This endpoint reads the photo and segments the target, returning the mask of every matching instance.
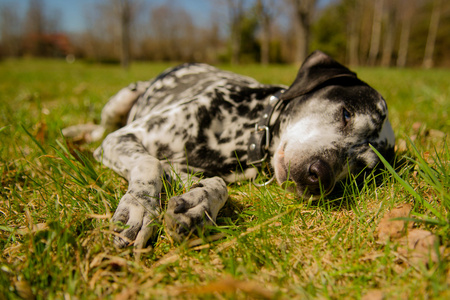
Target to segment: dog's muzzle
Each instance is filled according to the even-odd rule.
[[[304,184],[306,187],[306,191],[314,195],[319,195],[322,193],[326,194],[330,193],[333,189],[335,184],[335,178],[334,173],[332,169],[328,163],[320,159],[317,159],[310,164],[307,168],[307,173],[304,180]]]
[[[286,166],[282,157],[279,162],[282,165],[283,169],[281,170],[282,176],[277,179],[284,181],[284,180],[293,181],[296,185],[297,195],[304,197],[326,195],[332,191],[335,185],[336,179],[334,172],[330,165],[325,161],[319,158],[312,158],[309,163],[305,163],[294,165]],[[279,164],[278,167],[282,167]]]

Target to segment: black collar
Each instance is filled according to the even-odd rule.
[[[268,155],[268,151],[270,144],[271,138],[271,134],[270,134],[274,124],[270,124],[271,119],[274,112],[281,105],[282,110],[288,101],[284,101],[280,99],[282,94],[285,92],[285,88],[270,96],[269,103],[262,113],[259,122],[255,124],[255,128],[252,132],[249,139],[247,152],[248,156],[247,161],[247,165],[259,166],[266,161]]]

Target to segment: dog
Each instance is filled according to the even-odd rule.
[[[126,224],[125,229],[117,229],[120,235],[115,242],[122,248],[134,241],[135,247],[142,248],[155,233],[161,211],[159,197],[164,181],[176,178],[185,182],[196,181],[185,194],[169,199],[165,215],[166,229],[175,241],[182,241],[198,228],[215,223],[217,215],[228,198],[227,183],[256,177],[259,169],[267,165],[273,171],[279,184],[289,181],[295,182],[295,190],[300,197],[315,197],[328,194],[334,189],[336,183],[365,170],[372,170],[379,162],[379,157],[370,149],[370,144],[387,158],[393,155],[395,139],[389,120],[386,102],[378,92],[360,79],[350,70],[322,52],[316,50],[303,63],[293,83],[288,86],[262,84],[251,78],[224,71],[205,64],[186,64],[167,70],[154,79],[131,84],[112,97],[102,110],[101,124],[87,127],[77,126],[63,130],[63,134],[70,137],[81,130],[86,130],[91,140],[99,140],[109,133],[94,154],[96,159],[128,180],[128,190],[121,199],[112,219],[113,223]],[[203,180],[193,175],[203,173]]]

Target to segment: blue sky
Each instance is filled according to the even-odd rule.
[[[80,31],[85,29],[86,17],[86,11],[95,7],[96,3],[100,3],[108,0],[43,0],[45,10],[49,13],[53,13],[57,12],[61,14],[60,18],[62,29],[66,31]],[[192,15],[198,16],[192,19],[199,25],[202,25],[209,20],[211,11],[213,8],[213,0],[169,0],[174,3],[181,6]],[[0,0],[0,7],[6,4],[17,8],[19,14],[24,15],[28,7],[29,0]],[[149,5],[156,6],[169,1],[167,0],[140,0],[144,3]]]
[[[86,13],[98,3],[107,1],[109,0],[43,0],[45,10],[49,13],[55,13],[57,12],[61,14],[60,18],[61,22],[62,30],[72,32],[81,31],[85,29],[86,17]],[[171,2],[182,7],[193,16],[193,21],[198,25],[207,25],[207,24],[211,17],[211,11],[220,12],[225,8],[219,6],[215,0],[140,0],[144,3],[153,6],[157,6],[165,2]],[[4,5],[11,5],[18,8],[18,12],[22,15],[24,15],[28,7],[29,0],[0,0],[0,7]],[[333,0],[319,0],[319,6],[322,6]]]

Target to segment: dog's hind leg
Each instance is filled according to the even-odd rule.
[[[126,125],[127,118],[130,111],[133,105],[140,96],[143,95],[152,82],[150,81],[139,81],[130,85],[122,89],[116,94],[112,97],[111,97],[102,110],[101,117],[101,126],[105,129],[106,133],[114,130]]]
[[[114,240],[119,247],[123,247],[134,241],[135,248],[141,248],[145,246],[148,239],[154,235],[157,230],[158,220],[161,210],[160,208],[159,197],[162,185],[163,168],[159,160],[151,156],[144,147],[141,142],[140,132],[131,132],[125,127],[108,135],[105,139],[102,144],[94,153],[96,159],[128,180],[128,189],[125,195],[121,199],[111,221],[116,224],[119,223],[125,224],[127,228],[116,228],[115,230],[121,235]]]
[[[101,140],[106,134],[125,125],[127,120],[128,115],[133,105],[142,94],[144,94],[147,89],[151,84],[151,81],[138,81],[120,90],[118,93],[111,97],[102,110],[101,117],[101,122],[99,125],[93,124],[84,124],[71,126],[63,129],[62,132],[65,137],[82,139],[86,142],[93,142]]]

